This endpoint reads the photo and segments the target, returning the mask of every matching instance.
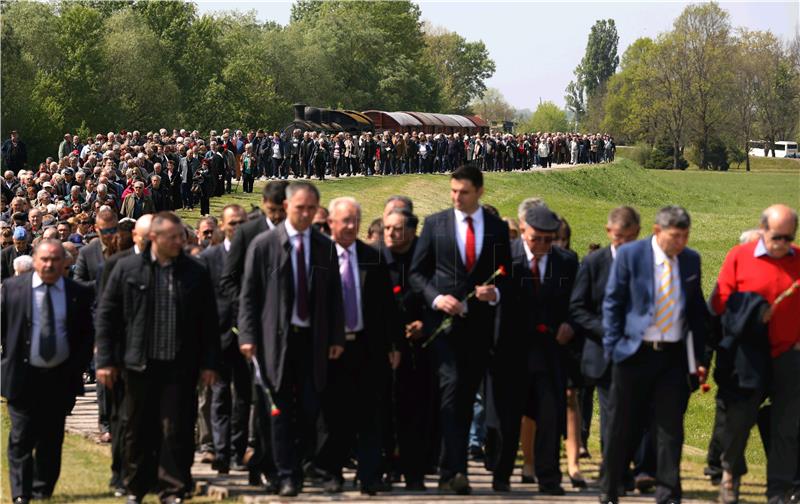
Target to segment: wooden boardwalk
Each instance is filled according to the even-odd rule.
[[[396,484],[392,492],[382,493],[376,496],[363,496],[353,486],[353,471],[346,471],[345,492],[334,496],[327,495],[317,486],[306,487],[300,497],[289,499],[264,494],[262,489],[248,485],[247,473],[234,471],[227,475],[220,476],[207,464],[201,464],[197,456],[192,470],[197,486],[197,493],[221,500],[229,499],[251,504],[278,502],[334,502],[338,501],[357,502],[407,502],[424,503],[442,501],[469,503],[528,501],[563,503],[597,503],[598,493],[594,480],[597,476],[597,457],[582,462],[582,472],[589,481],[589,488],[581,491],[572,488],[566,474],[563,485],[567,493],[562,498],[538,494],[536,484],[520,484],[520,469],[516,468],[512,481],[512,493],[496,494],[491,489],[491,474],[484,469],[481,463],[470,462],[469,472],[473,493],[469,496],[441,495],[436,492],[437,479],[434,475],[426,477],[427,493],[405,492],[403,483]],[[66,431],[96,440],[98,436],[97,417],[97,407],[94,385],[87,385],[87,395],[78,398],[72,415],[67,418]],[[624,503],[653,503],[652,496],[635,494],[624,499]],[[697,503],[705,501],[684,499],[684,503]]]

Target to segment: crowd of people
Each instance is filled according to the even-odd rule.
[[[112,452],[110,490],[134,504],[152,491],[165,503],[180,503],[193,492],[191,469],[196,449],[217,472],[248,471],[250,483],[284,497],[296,496],[311,484],[333,495],[344,490],[343,469],[353,462],[362,494],[386,492],[402,480],[409,491],[426,491],[425,475],[439,474],[438,492],[469,495],[468,458],[480,459],[491,472],[494,492],[509,493],[519,448],[523,451],[522,483],[536,482],[542,495],[564,495],[560,450],[566,444],[566,473],[573,488],[587,487],[579,463],[586,455],[594,390],[600,404],[601,503],[615,503],[629,491],[653,492],[657,503],[680,503],[683,419],[691,392],[704,384],[714,357],[717,406],[708,470],[725,504],[738,502],[748,434],[758,418],[768,459],[766,491],[770,504],[797,502],[799,485],[800,362],[800,248],[796,247],[797,211],[779,204],[765,209],[760,224],[726,258],[709,301],[702,292],[700,254],[687,247],[692,222],[686,209],[669,205],[656,213],[651,235],[639,240],[643,223],[631,206],[611,209],[605,229],[610,243],[580,260],[570,246],[570,226],[539,197],[523,200],[513,218],[481,202],[486,157],[476,157],[450,172],[450,208],[426,217],[421,231],[411,198],[391,196],[364,242],[358,238],[364,217],[357,199],[341,196],[322,208],[319,187],[305,180],[272,180],[263,187],[261,210],[249,213],[236,203],[225,206],[218,219],[207,215],[193,229],[170,211],[182,198],[155,209],[153,173],[188,184],[183,156],[199,146],[134,138],[131,153],[110,133],[79,167],[73,138],[59,148],[60,160],[44,164],[37,173],[11,170],[2,187],[13,194],[3,222],[2,345],[2,388],[11,420],[8,450],[11,494],[16,504],[52,495],[59,475],[64,423],[91,367],[97,380],[100,423]],[[223,164],[237,136],[224,131],[210,164]],[[272,178],[282,178],[283,163],[273,163]],[[214,191],[227,190],[225,177],[214,181]]]

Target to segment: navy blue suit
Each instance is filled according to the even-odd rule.
[[[644,332],[653,324],[656,306],[655,264],[652,237],[620,246],[610,272],[603,304],[603,344],[606,358],[612,362],[612,378],[607,435],[610,442],[604,445],[605,475],[600,485],[603,493],[615,498],[629,459],[632,432],[638,432],[643,428],[642,421],[651,420],[650,431],[656,446],[656,502],[663,503],[681,500],[680,461],[684,434],[683,417],[693,383],[689,374],[687,351],[687,335],[692,332],[695,358],[702,358],[708,317],[701,286],[701,267],[699,254],[687,248],[677,256],[680,279],[680,301],[678,305],[684,324],[678,328],[682,341],[657,347],[643,344]]]

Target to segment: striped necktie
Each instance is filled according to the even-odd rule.
[[[675,309],[674,288],[672,281],[672,270],[670,261],[668,259],[663,262],[663,270],[659,280],[659,288],[657,292],[655,323],[662,335],[666,334],[673,325],[672,318],[673,310]]]

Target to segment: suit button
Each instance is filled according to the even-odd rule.
[[[24,363],[27,363],[28,361],[27,357],[26,359],[25,357],[23,360]]]

